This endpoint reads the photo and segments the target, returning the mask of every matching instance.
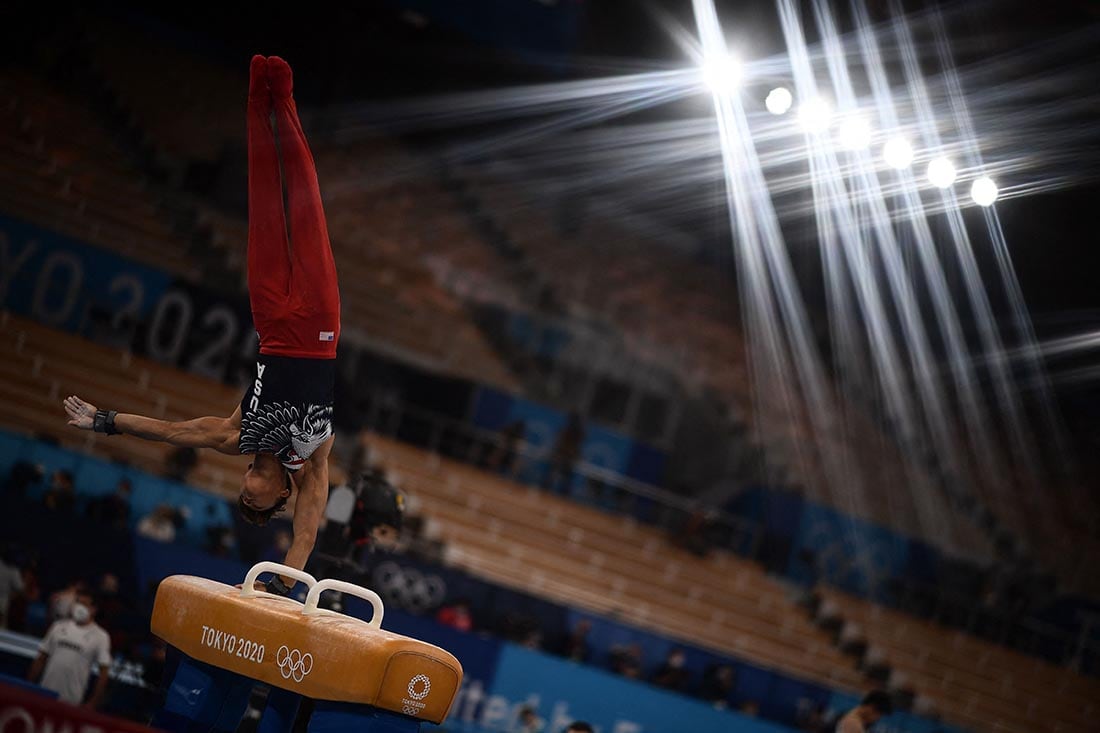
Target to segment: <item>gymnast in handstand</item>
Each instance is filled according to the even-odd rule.
[[[300,123],[292,93],[292,70],[282,58],[254,56],[251,63],[247,113],[249,202],[248,283],[252,314],[259,341],[255,378],[230,417],[206,417],[173,422],[97,408],[74,395],[63,400],[70,426],[114,435],[123,434],[185,447],[209,448],[228,454],[247,454],[253,458],[242,478],[238,507],[245,520],[263,525],[284,508],[294,488],[298,490],[293,520],[294,538],[284,563],[303,570],[312,551],[328,498],[328,459],[333,441],[332,422],[336,351],[340,333],[340,301],[334,257],[331,250],[314,161]],[[277,576],[266,585],[270,592],[289,593],[287,583]]]

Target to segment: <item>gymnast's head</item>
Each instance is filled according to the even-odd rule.
[[[293,487],[289,473],[274,455],[265,453],[255,454],[242,479],[241,490],[238,501],[238,509],[241,516],[250,523],[261,526],[266,525],[272,517],[284,510]]]

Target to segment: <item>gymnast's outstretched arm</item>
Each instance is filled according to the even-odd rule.
[[[163,442],[182,447],[210,448],[226,454],[237,455],[241,420],[240,407],[229,417],[201,417],[184,421],[168,421],[127,413],[107,413],[73,395],[64,400],[64,408],[69,419],[68,425],[85,430],[94,430],[111,434],[126,434],[148,440]]]

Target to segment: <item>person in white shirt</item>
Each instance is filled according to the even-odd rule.
[[[140,536],[156,541],[166,543],[174,543],[176,536],[176,528],[173,520],[174,512],[171,506],[160,505],[138,523],[136,530]]]
[[[92,666],[98,666],[98,675],[92,694],[83,705],[94,710],[101,703],[106,690],[111,662],[109,634],[94,621],[96,607],[91,594],[81,592],[71,609],[71,618],[56,621],[49,628],[39,647],[39,654],[32,664],[28,676],[29,680],[57,693],[61,700],[77,705],[83,702]]]

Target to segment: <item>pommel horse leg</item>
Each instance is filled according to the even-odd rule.
[[[463,678],[461,666],[453,656],[438,647],[381,630],[384,606],[375,592],[337,580],[318,581],[309,575],[274,563],[259,563],[249,571],[240,590],[206,579],[175,575],[161,582],[154,606],[151,630],[184,655],[170,685],[164,707],[152,721],[155,726],[174,733],[229,733],[235,730],[247,708],[253,685],[259,682],[271,687],[259,733],[290,733],[303,696],[316,701],[308,730],[312,733],[416,733],[422,720],[440,723],[445,719]],[[369,600],[374,609],[370,622],[318,608],[319,597],[326,590],[335,590]],[[254,590],[254,582],[261,572],[276,572],[303,582],[310,588],[304,603]]]
[[[184,658],[180,662],[168,688],[165,704],[151,722],[152,727],[174,733],[234,733],[246,711],[256,681],[190,658]]]

